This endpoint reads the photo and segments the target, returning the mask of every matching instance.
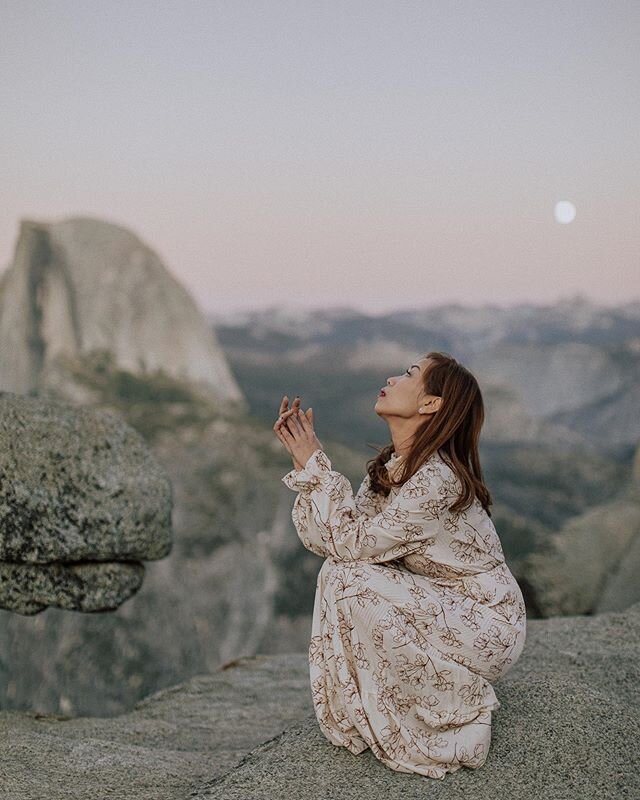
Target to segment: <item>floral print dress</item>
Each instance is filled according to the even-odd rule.
[[[312,697],[318,723],[327,740],[358,755],[369,747],[378,759],[392,769],[440,779],[463,766],[474,768],[484,765],[490,745],[492,712],[501,706],[491,684],[511,668],[523,650],[526,634],[526,612],[521,590],[505,562],[502,546],[492,521],[477,499],[463,512],[453,515],[448,509],[460,490],[459,478],[436,452],[400,487],[394,487],[387,497],[372,491],[367,473],[355,497],[349,479],[333,469],[325,451],[316,449],[302,470],[291,470],[281,480],[297,494],[291,516],[304,547],[325,558],[317,579],[309,655]],[[389,473],[398,468],[401,457],[393,454],[386,464]]]

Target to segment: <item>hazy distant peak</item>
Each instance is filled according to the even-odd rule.
[[[3,279],[0,300],[0,388],[22,394],[44,388],[58,355],[81,356],[96,350],[111,351],[119,367],[138,373],[152,372],[159,368],[178,379],[190,380],[217,399],[245,401],[215,336],[193,298],[169,271],[156,252],[123,225],[88,216],[74,216],[54,222],[26,218],[20,221],[14,259]]]

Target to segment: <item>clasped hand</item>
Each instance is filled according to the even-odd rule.
[[[303,469],[306,463],[315,450],[324,448],[313,430],[313,409],[309,408],[306,413],[300,409],[300,399],[296,397],[290,409],[288,409],[288,397],[284,395],[280,407],[280,414],[273,427],[275,433],[292,457],[295,469],[299,471]]]

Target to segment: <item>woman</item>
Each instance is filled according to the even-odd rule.
[[[521,590],[505,562],[502,547],[490,515],[491,496],[483,481],[477,445],[484,416],[482,394],[472,373],[446,353],[430,352],[399,375],[388,379],[374,409],[388,424],[392,441],[368,465],[367,473],[355,497],[348,479],[334,469],[314,432],[312,408],[303,414],[297,397],[290,410],[285,395],[274,431],[294,460],[294,468],[281,479],[297,493],[291,516],[304,547],[325,558],[317,580],[309,658],[313,702],[320,728],[329,741],[357,754],[370,747],[377,758],[392,769],[440,779],[463,766],[474,768],[484,765],[490,745],[492,712],[501,706],[491,684],[510,669],[522,653],[526,635],[526,612]]]

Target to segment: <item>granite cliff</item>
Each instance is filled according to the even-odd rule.
[[[161,370],[222,403],[231,401],[245,408],[244,397],[206,320],[185,288],[172,276],[155,252],[123,226],[90,217],[73,217],[55,223],[25,219],[21,221],[13,262],[2,276],[0,287],[0,389],[20,394],[54,392],[73,401],[88,402],[96,398],[86,388],[73,385],[73,366],[93,352],[111,352],[118,366],[134,374],[149,374]]]

